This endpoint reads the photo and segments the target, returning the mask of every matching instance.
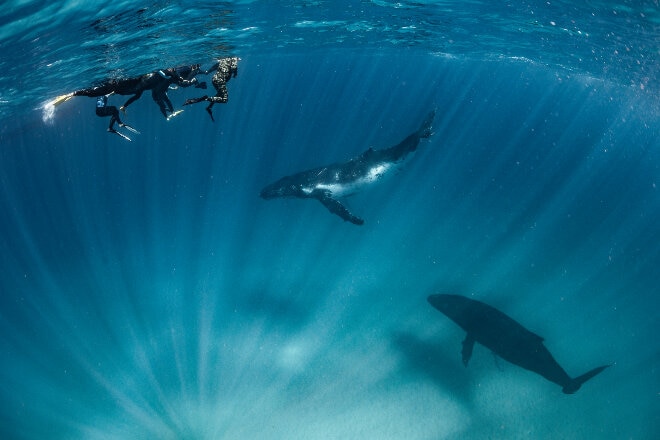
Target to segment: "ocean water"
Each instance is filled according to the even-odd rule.
[[[518,438],[596,439],[652,439],[660,437],[660,284],[660,158],[659,7],[657,2],[478,1],[130,2],[4,1],[0,27],[0,398],[0,439],[505,439]],[[133,76],[169,66],[197,62],[209,67],[217,57],[241,56],[238,76],[228,83],[229,103],[215,106],[213,123],[200,103],[167,122],[147,93],[129,108],[124,121],[140,130],[129,142],[106,132],[108,119],[94,116],[95,99],[77,97],[54,109],[43,104],[56,96],[114,77]],[[572,377],[603,364],[613,364],[571,396],[538,375],[498,359],[478,344],[467,369],[461,364],[462,329],[427,304],[427,295],[452,292],[490,303],[545,339],[546,346]],[[285,175],[355,157],[370,147],[386,149],[413,132],[431,109],[437,109],[433,132],[395,175],[345,200],[351,211],[365,220],[363,227],[344,222],[315,200],[258,198],[261,188]],[[196,88],[169,91],[175,107],[202,92]],[[109,97],[111,104],[120,106],[124,97]]]

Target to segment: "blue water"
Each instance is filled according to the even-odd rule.
[[[0,21],[0,268],[0,439],[339,439],[459,439],[472,438],[651,439],[660,437],[660,344],[658,268],[660,264],[660,135],[658,42],[660,15],[657,2],[438,2],[372,1],[236,2],[62,2],[6,1]],[[94,116],[94,99],[76,97],[49,114],[42,105],[53,97],[111,77],[130,76],[173,65],[198,61],[208,67],[217,56],[240,55],[239,75],[228,83],[229,103],[215,106],[213,124],[201,104],[166,122],[147,93],[128,109],[125,121],[141,131],[130,143],[105,132],[109,120]],[[462,330],[425,302],[432,293],[457,293],[490,303],[545,338],[547,347],[572,377],[603,364],[614,364],[572,396],[535,374],[497,359],[478,345],[467,369],[461,363]],[[438,108],[432,135],[394,176],[346,200],[352,212],[366,220],[362,227],[346,223],[313,200],[258,198],[261,187],[285,175],[354,157],[369,147],[389,148],[414,131],[432,108]],[[184,89],[169,92],[177,108],[200,90]]]

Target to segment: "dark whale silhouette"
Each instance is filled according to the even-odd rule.
[[[338,163],[301,172],[284,177],[262,189],[260,196],[265,199],[281,197],[314,198],[321,202],[330,212],[339,216],[343,219],[357,225],[362,225],[364,221],[350,212],[337,198],[352,194],[377,181],[390,171],[410,153],[415,151],[421,139],[431,137],[431,125],[435,115],[435,111],[431,111],[427,116],[418,130],[408,136],[398,144],[389,148],[378,150],[370,148],[360,155],[344,163]]]
[[[583,383],[600,373],[610,365],[600,366],[576,378],[571,378],[557,362],[543,344],[543,338],[528,330],[511,318],[498,310],[484,303],[457,295],[437,294],[428,297],[429,303],[452,320],[467,332],[466,337],[462,344],[462,360],[466,367],[472,355],[474,343],[477,342],[488,348],[502,358],[525,369],[535,372],[548,380],[561,386],[564,393],[573,394],[580,388]]]

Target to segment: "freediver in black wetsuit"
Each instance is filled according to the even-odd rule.
[[[206,82],[199,83],[195,77],[200,71],[200,65],[196,64],[168,68],[146,74],[141,76],[137,87],[135,91],[135,95],[128,99],[120,108],[121,111],[125,112],[126,107],[139,98],[145,90],[151,90],[153,99],[158,105],[163,116],[168,119],[174,111],[173,105],[167,94],[168,89],[174,85],[182,87],[188,87],[193,85],[198,88],[206,88]]]
[[[221,58],[208,70],[203,73],[207,74],[215,70],[216,71],[212,79],[212,83],[217,92],[215,96],[210,97],[206,95],[198,98],[193,98],[187,99],[183,105],[187,105],[206,101],[210,102],[206,109],[213,122],[214,118],[212,112],[212,108],[215,103],[224,103],[228,102],[228,92],[226,84],[231,78],[237,76],[237,65],[241,58],[235,57]]]

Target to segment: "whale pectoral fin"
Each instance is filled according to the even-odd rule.
[[[562,391],[566,394],[572,394],[576,392],[580,388],[582,384],[600,373],[612,365],[604,365],[599,367],[595,368],[584,374],[574,379],[572,379],[565,385],[563,387]]]
[[[319,200],[330,212],[339,216],[343,219],[357,225],[361,225],[365,222],[360,218],[355,216],[341,203],[337,200],[331,197],[329,191],[314,190],[311,194],[311,196]]]
[[[466,337],[462,343],[462,358],[463,364],[467,367],[469,361],[472,355],[474,345],[475,341],[474,337],[469,333],[467,333]]]
[[[417,134],[421,138],[427,138],[431,137],[433,133],[432,130],[432,123],[435,117],[436,110],[432,110],[427,116],[422,124],[418,130]]]

